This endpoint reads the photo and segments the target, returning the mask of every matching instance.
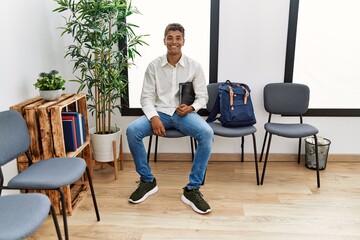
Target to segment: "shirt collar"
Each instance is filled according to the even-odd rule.
[[[163,67],[169,64],[170,65],[167,60],[167,55],[165,55],[167,54],[163,55],[162,60],[161,67]],[[183,67],[185,67],[186,66],[185,61],[185,56],[183,53],[178,63],[179,64]]]

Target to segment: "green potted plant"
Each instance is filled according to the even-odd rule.
[[[40,95],[44,100],[49,101],[57,100],[62,95],[62,91],[65,90],[65,80],[61,77],[63,76],[59,75],[57,70],[53,70],[47,73],[44,72],[40,73],[38,78],[35,84],[34,83],[35,88],[40,90],[39,91]]]
[[[68,34],[72,36],[73,40],[73,44],[69,45],[66,52],[65,57],[69,57],[73,60],[74,64],[73,70],[78,74],[75,81],[79,83],[78,92],[87,91],[87,97],[89,101],[88,107],[90,112],[95,118],[95,129],[90,131],[97,135],[108,135],[120,129],[114,126],[112,116],[117,111],[121,112],[121,104],[120,100],[125,97],[128,81],[126,73],[127,68],[134,64],[134,57],[140,55],[136,48],[140,45],[148,44],[141,39],[146,35],[137,35],[133,30],[139,26],[126,22],[126,18],[133,14],[139,14],[137,8],[132,5],[130,0],[55,0],[60,6],[52,11],[57,12],[62,12],[66,11],[71,13],[65,18],[66,22],[61,35]]]

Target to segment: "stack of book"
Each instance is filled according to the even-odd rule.
[[[62,119],[63,131],[64,135],[65,149],[67,152],[74,151],[81,146],[86,140],[86,136],[85,121],[84,117],[81,113],[75,112],[62,112]]]

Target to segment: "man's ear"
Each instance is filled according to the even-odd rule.
[[[166,41],[165,38],[163,39],[164,45],[166,45]]]

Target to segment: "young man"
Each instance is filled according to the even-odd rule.
[[[204,74],[201,65],[192,59],[182,54],[181,49],[185,42],[184,35],[184,29],[182,25],[173,22],[166,27],[164,37],[164,43],[167,48],[167,53],[155,59],[149,64],[145,73],[141,97],[141,101],[142,109],[145,115],[139,118],[129,125],[127,129],[127,138],[130,150],[133,157],[137,172],[140,176],[140,182],[138,187],[130,196],[129,201],[133,203],[141,203],[151,195],[158,191],[156,180],[153,175],[147,160],[147,155],[143,142],[143,138],[154,134],[160,136],[166,136],[166,129],[174,128],[194,138],[198,143],[197,148],[189,178],[189,183],[184,187],[181,199],[184,203],[190,205],[194,211],[203,214],[209,213],[211,209],[207,202],[203,198],[199,190],[203,182],[208,162],[211,152],[213,140],[213,131],[203,118],[195,112],[201,108],[205,107],[208,100],[207,87]],[[179,104],[179,83],[192,81],[195,93],[195,102],[190,106],[183,104]]]

